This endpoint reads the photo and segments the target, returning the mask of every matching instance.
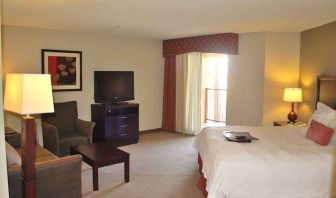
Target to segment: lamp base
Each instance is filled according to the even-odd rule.
[[[296,121],[298,116],[297,115],[294,110],[294,103],[292,102],[291,106],[291,110],[288,115],[287,117],[289,121],[289,122],[294,123],[296,122],[294,121]]]
[[[288,115],[287,117],[289,121],[289,122],[294,123],[295,123],[295,122],[297,119],[297,114],[293,111],[291,111]]]

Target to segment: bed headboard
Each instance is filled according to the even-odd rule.
[[[336,76],[318,76],[317,78],[317,82],[316,105],[317,103],[317,102],[321,102],[329,106],[334,109],[336,109]]]

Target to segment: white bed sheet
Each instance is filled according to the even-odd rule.
[[[334,145],[321,146],[305,138],[307,127],[257,127],[235,126],[228,126],[226,127],[216,127],[204,128],[197,138],[194,145],[201,156],[203,163],[203,172],[207,181],[208,198],[241,198],[245,197],[252,198],[277,198],[302,198],[325,198],[330,197],[331,181]],[[248,131],[253,136],[260,139],[250,143],[242,143],[230,142],[225,139],[222,134],[223,130],[242,131]]]

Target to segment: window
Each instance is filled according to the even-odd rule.
[[[203,53],[202,56],[202,101],[203,119],[202,119],[204,123],[226,123],[227,95],[228,61],[228,56],[224,54]]]

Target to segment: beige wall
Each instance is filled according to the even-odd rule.
[[[229,55],[229,62],[228,87],[228,100],[227,119],[229,125],[271,125],[274,120],[285,120],[290,108],[289,104],[282,101],[283,91],[285,87],[298,87],[299,71],[300,43],[300,33],[284,33],[268,32],[266,33],[251,33],[239,34],[239,51],[238,55]]]
[[[247,33],[245,34],[239,34],[239,55],[229,55],[228,82],[227,121],[228,125],[262,125],[263,103],[264,75],[265,55],[265,33]]]
[[[158,40],[151,40],[115,37],[104,34],[83,33],[41,29],[4,26],[4,43],[3,54],[5,73],[19,72],[24,73],[41,73],[41,48],[51,49],[76,50],[82,51],[83,67],[82,73],[83,77],[83,91],[65,92],[58,92],[54,93],[54,98],[55,102],[74,100],[78,102],[79,117],[86,120],[90,120],[90,104],[94,102],[93,97],[93,71],[98,70],[130,70],[135,71],[135,102],[140,103],[140,130],[152,129],[161,127],[163,76],[162,42]],[[18,130],[20,129],[19,125],[20,119],[16,116],[5,114],[5,120],[6,124]],[[38,122],[38,129],[40,133],[40,122]]]
[[[284,102],[282,100],[283,96],[284,88],[289,87],[298,87],[299,75],[300,53],[300,33],[266,33],[265,62],[264,93],[263,116],[263,125],[272,125],[273,121],[280,120],[287,120],[287,115],[290,110],[290,103]]]
[[[336,44],[336,21],[322,26],[305,31],[301,33],[301,43],[300,84],[303,89],[303,102],[298,109],[300,117],[306,122],[310,117],[315,108],[316,98],[316,82],[317,76],[322,75],[328,75],[332,76],[336,75],[336,64],[335,60]],[[336,161],[334,157],[333,168],[332,186],[336,186]],[[332,188],[331,197],[336,197],[336,187]],[[336,149],[335,151],[335,157],[336,155]]]
[[[41,29],[12,27],[5,26],[4,31],[4,54],[5,72],[26,72],[39,73],[41,69],[40,48],[79,50],[83,51],[83,92],[63,92],[54,94],[55,101],[78,100],[79,114],[82,119],[90,119],[90,105],[93,101],[93,70],[135,70],[135,93],[136,101],[140,103],[140,129],[142,130],[161,127],[162,92],[163,76],[163,60],[161,56],[162,46],[160,41],[150,40],[119,38],[111,36]],[[275,120],[285,120],[290,106],[282,101],[283,87],[297,86],[298,74],[299,41],[301,37],[296,33],[246,33],[239,35],[239,55],[230,55],[229,60],[227,120],[229,125],[270,125]],[[5,119],[6,124],[19,130],[19,120],[17,116],[13,116],[6,114]],[[40,132],[40,122],[38,128]]]
[[[3,110],[2,83],[2,69],[0,71],[0,195],[5,198],[8,197],[8,190],[7,171],[6,155],[5,146],[4,127]],[[0,68],[2,68],[2,44],[3,44],[2,40],[2,29],[0,25]],[[1,20],[1,9],[2,3],[0,0],[0,22]]]
[[[316,28],[305,31],[301,33],[301,48],[300,81],[300,85],[303,89],[303,103],[298,107],[299,115],[304,121],[308,120],[315,108],[316,96],[316,80],[317,76],[322,75],[336,75],[336,21]]]

